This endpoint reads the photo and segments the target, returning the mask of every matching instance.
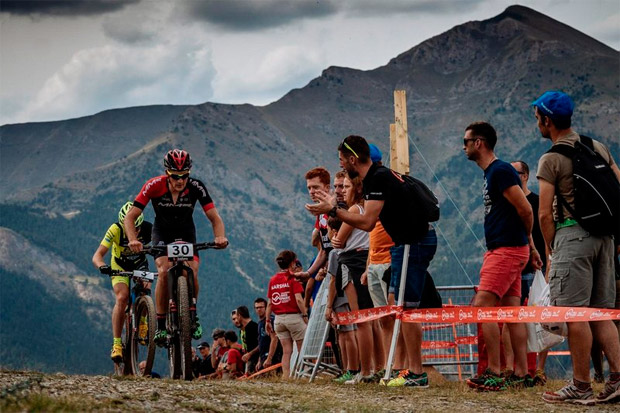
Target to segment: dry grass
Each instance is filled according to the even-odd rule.
[[[431,386],[425,390],[406,388],[390,388],[378,385],[364,384],[355,386],[337,385],[326,379],[319,379],[311,385],[304,380],[292,382],[282,382],[274,378],[252,381],[201,381],[187,382],[131,378],[116,379],[111,377],[91,376],[42,375],[38,373],[0,371],[0,384],[2,391],[0,402],[0,411],[71,412],[80,411],[153,411],[242,412],[352,412],[356,413],[388,411],[393,412],[419,411],[448,413],[457,412],[496,412],[513,411],[536,412],[540,411],[553,412],[583,411],[584,408],[567,404],[549,405],[540,400],[542,391],[561,387],[564,383],[559,381],[549,382],[545,388],[538,387],[519,391],[513,390],[495,393],[484,393],[473,391],[463,382],[446,381],[441,376],[431,373]],[[11,393],[3,390],[14,388],[19,383],[33,382],[33,377],[40,377],[39,384],[24,387]],[[618,405],[600,405],[590,410],[599,412],[620,410]],[[597,385],[595,390],[600,390],[603,385]]]

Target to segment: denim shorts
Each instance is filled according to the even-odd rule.
[[[430,263],[434,256],[437,248],[437,238],[435,230],[431,228],[423,239],[419,242],[410,244],[410,248],[404,296],[404,306],[410,308],[417,308],[420,304],[421,299],[424,286],[425,275]],[[395,245],[390,249],[391,255],[392,271],[389,292],[394,293],[396,302],[398,300],[404,252],[404,245]]]

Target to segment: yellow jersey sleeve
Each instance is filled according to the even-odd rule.
[[[113,244],[118,245],[120,244],[120,229],[118,225],[112,224],[107,230],[105,235],[100,244],[109,249],[110,249]]]

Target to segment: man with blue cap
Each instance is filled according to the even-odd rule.
[[[537,174],[540,192],[539,218],[549,264],[547,269],[550,292],[551,306],[614,308],[616,298],[614,268],[614,241],[611,235],[594,235],[585,230],[577,221],[580,217],[575,216],[575,189],[573,179],[573,161],[560,146],[575,148],[577,141],[588,146],[589,138],[582,137],[572,129],[571,122],[574,106],[572,99],[565,93],[557,91],[548,91],[533,102],[538,127],[543,138],[552,140],[552,149],[540,158]],[[568,338],[573,368],[573,380],[559,391],[543,393],[543,399],[550,403],[566,402],[593,406],[596,402],[607,402],[620,397],[620,343],[617,330],[611,320],[591,322],[568,322]],[[595,399],[590,380],[590,354],[593,339],[597,341],[608,359],[610,371],[609,379],[604,389]],[[592,148],[609,166],[620,182],[620,171],[614,161],[608,148],[597,140],[592,140]]]

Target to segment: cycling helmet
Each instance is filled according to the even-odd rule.
[[[192,163],[191,157],[187,151],[178,149],[175,149],[168,151],[164,158],[164,166],[167,170],[176,171],[186,171],[191,169]]]
[[[132,202],[128,201],[121,208],[118,215],[119,223],[123,226],[126,215],[128,211],[132,208],[133,204]],[[141,213],[135,221],[135,225],[136,227],[140,226],[143,222],[144,218],[143,214]]]

